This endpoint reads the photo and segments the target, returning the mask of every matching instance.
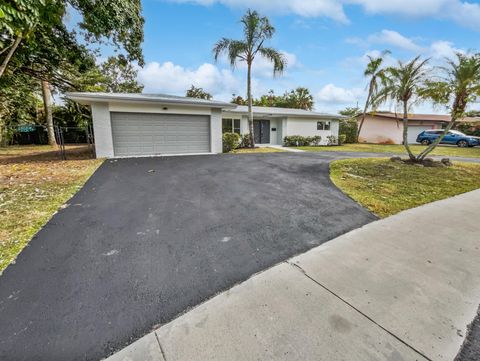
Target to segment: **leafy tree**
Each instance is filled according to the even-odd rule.
[[[191,88],[186,91],[186,96],[188,97],[201,99],[210,100],[212,99],[212,95],[209,93],[203,90],[203,88],[197,87],[196,88],[193,84],[191,87]]]
[[[238,96],[234,94],[233,93],[231,103],[239,105],[247,105],[248,102],[242,97],[238,95]]]
[[[265,41],[271,39],[275,33],[275,29],[270,23],[267,17],[262,17],[255,11],[249,9],[240,21],[243,25],[244,39],[238,40],[223,38],[215,44],[213,51],[216,62],[221,54],[226,53],[233,69],[239,61],[247,63],[247,90],[248,116],[250,133],[252,140],[252,147],[254,147],[254,140],[253,117],[252,106],[253,102],[251,88],[251,72],[253,62],[257,55],[264,57],[273,63],[273,74],[282,73],[286,65],[286,59],[280,52],[273,48],[264,46]]]
[[[274,90],[269,90],[269,91],[266,95],[262,95],[260,98],[252,100],[253,105],[257,106],[272,107],[277,107],[282,101],[281,97],[274,94]]]
[[[253,105],[260,106],[271,107],[288,108],[292,108],[310,110],[313,108],[313,97],[308,89],[303,87],[299,87],[295,89],[277,96],[272,89],[266,94],[257,99],[253,99]]]
[[[137,60],[142,66],[144,61],[141,48],[144,20],[141,14],[141,0],[108,0],[102,1],[86,0],[3,0],[0,3],[0,54],[3,58],[0,64],[0,77],[2,76],[11,58],[22,42],[26,42],[26,46],[33,44],[46,28],[59,26],[62,22],[67,11],[67,7],[73,7],[81,16],[80,27],[87,42],[101,42],[108,41],[118,48],[122,48],[126,51],[128,60]]]
[[[310,92],[308,88],[302,87],[297,87],[296,89],[292,90],[288,93],[285,93],[284,97],[287,105],[290,108],[294,108],[308,110],[312,110],[314,104],[313,97]]]
[[[450,129],[455,126],[458,121],[465,117],[468,104],[475,103],[480,96],[480,54],[470,55],[464,55],[459,53],[456,60],[448,60],[447,67],[441,68],[444,77],[438,81],[427,81],[426,86],[422,93],[424,97],[432,100],[437,104],[445,105],[450,110],[451,120],[441,135],[417,156],[417,160],[422,160],[439,144]]]
[[[385,76],[383,80],[382,88],[378,95],[378,103],[382,103],[389,99],[393,100],[396,104],[402,106],[403,116],[403,143],[409,157],[412,161],[416,161],[417,159],[410,149],[408,142],[408,113],[411,107],[423,97],[423,91],[430,72],[427,67],[428,59],[422,61],[418,55],[417,57],[406,63],[399,61],[397,66],[387,68]]]
[[[357,143],[357,137],[358,127],[357,118],[362,114],[362,110],[357,106],[355,107],[348,107],[344,109],[339,111],[339,114],[349,118],[347,119],[341,119],[339,122],[339,134],[345,136],[345,143]]]
[[[368,93],[363,112],[360,121],[358,128],[356,140],[358,142],[361,130],[363,126],[366,115],[369,109],[374,106],[379,87],[379,81],[383,81],[385,77],[385,70],[382,66],[384,59],[386,55],[390,54],[390,50],[384,50],[379,57],[373,57],[368,54],[369,62],[364,72],[365,77],[369,78],[368,87]]]
[[[4,74],[9,63],[13,63],[12,73],[24,72],[41,81],[50,144],[54,144],[51,92],[53,87],[62,90],[74,87],[73,79],[87,68],[94,66],[94,59],[85,46],[79,44],[76,32],[69,32],[63,23],[67,6],[74,8],[81,15],[80,30],[88,42],[109,42],[119,49],[123,48],[128,54],[123,59],[136,60],[142,65],[143,59],[141,48],[144,21],[141,15],[140,0],[99,1],[91,0],[4,0],[0,0],[0,47],[0,60],[0,77]]]
[[[141,93],[143,89],[143,85],[139,84],[137,80],[138,70],[123,56],[121,55],[117,57],[112,56],[100,65],[100,71],[104,78],[105,91],[115,93]]]
[[[344,109],[339,111],[339,114],[350,118],[352,119],[355,118],[361,114],[363,114],[362,113],[361,109],[357,106],[355,107],[347,107]]]

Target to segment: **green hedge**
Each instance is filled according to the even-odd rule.
[[[292,135],[294,136],[288,136],[284,137],[284,146],[290,147],[301,146],[315,146],[320,144],[322,138],[319,136],[306,137],[297,135]]]

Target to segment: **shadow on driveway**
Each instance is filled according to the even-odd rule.
[[[274,153],[266,154],[171,157],[109,160],[105,162],[79,193],[70,200],[69,206],[54,216],[0,278],[0,360],[99,360],[202,301],[266,268],[376,219],[373,215],[340,192],[329,180],[329,161],[340,156],[302,153]]]

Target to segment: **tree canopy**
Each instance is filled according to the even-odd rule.
[[[204,89],[200,87],[196,87],[193,85],[192,84],[191,88],[186,91],[186,96],[188,97],[202,99],[208,100],[212,99],[212,95],[204,90]]]

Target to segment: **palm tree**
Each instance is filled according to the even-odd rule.
[[[370,78],[368,85],[368,93],[363,112],[361,118],[357,133],[356,140],[358,142],[361,130],[363,126],[366,115],[369,109],[374,105],[379,86],[378,81],[382,81],[385,77],[385,70],[382,66],[385,56],[391,53],[389,50],[385,50],[377,57],[373,57],[368,55],[369,62],[365,71],[364,72],[364,76]]]
[[[469,103],[474,103],[480,96],[480,54],[471,55],[457,54],[457,60],[447,60],[447,67],[440,68],[444,74],[444,78],[439,81],[433,82],[427,82],[426,87],[423,92],[423,96],[432,100],[437,104],[441,104],[446,105],[450,109],[451,119],[444,131],[435,141],[419,154],[418,159],[422,160],[437,146],[452,127],[454,127],[457,121],[465,116],[466,108]],[[447,105],[451,102],[451,106]]]
[[[386,69],[385,77],[382,82],[380,92],[379,90],[377,98],[378,103],[382,103],[390,99],[397,105],[401,105],[403,113],[403,142],[409,157],[413,161],[417,161],[417,159],[410,149],[408,142],[408,113],[411,107],[417,102],[422,99],[423,90],[429,74],[429,70],[426,65],[430,59],[422,60],[419,56],[406,63],[399,61],[397,67],[390,67]]]
[[[241,20],[244,29],[244,40],[236,40],[223,38],[215,44],[213,50],[215,61],[217,61],[221,54],[226,53],[233,69],[238,61],[247,63],[247,89],[248,117],[251,140],[251,146],[254,147],[253,120],[251,85],[251,75],[253,60],[259,55],[269,60],[273,63],[273,70],[274,76],[278,73],[282,73],[286,65],[286,59],[280,52],[275,49],[264,46],[265,41],[272,38],[275,32],[275,28],[271,25],[267,17],[262,17],[255,11],[249,9]]]

